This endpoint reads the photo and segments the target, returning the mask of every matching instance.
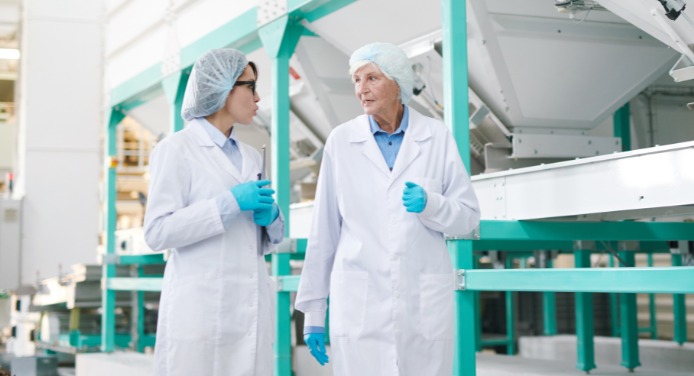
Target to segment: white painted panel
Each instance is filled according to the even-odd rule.
[[[99,22],[105,9],[103,1],[65,1],[43,0],[29,0],[24,2],[24,8],[28,13],[29,18],[63,19],[78,20],[92,22]]]
[[[480,201],[483,219],[493,219],[496,203],[490,190],[489,182],[497,183],[506,180],[507,216],[511,220],[550,218],[567,216],[694,204],[694,192],[691,188],[694,183],[694,142],[666,146],[585,159],[483,175],[473,176],[473,185]]]
[[[36,110],[26,112],[23,116],[27,122],[39,124],[43,126],[26,128],[27,147],[79,147],[97,151],[100,126],[100,109],[101,99],[99,91],[95,92],[91,84],[85,81],[101,77],[101,57],[95,51],[102,43],[99,25],[86,23],[65,23],[31,20],[26,35],[36,44],[29,44],[26,66],[28,71],[25,87],[30,101],[29,106],[36,105]],[[60,59],[55,57],[66,55],[64,40],[78,41],[81,47],[69,51],[70,59]],[[89,127],[75,127],[75,124],[89,124]],[[52,69],[44,69],[48,65]],[[74,96],[66,95],[74,92]],[[76,84],[77,80],[83,85]],[[97,82],[96,87],[101,87]]]
[[[0,173],[4,170],[12,170],[14,165],[16,148],[16,124],[10,123],[0,122]],[[0,176],[0,181],[4,181],[4,176]]]
[[[31,283],[35,281],[38,272],[41,278],[45,278],[58,276],[60,264],[65,271],[73,264],[84,263],[94,263],[96,259],[96,251],[99,241],[99,152],[53,152],[28,151],[26,158],[25,185],[26,191],[23,208],[22,282]]]
[[[60,263],[64,270],[77,263],[94,263],[99,239],[99,182],[100,168],[99,135],[102,128],[103,30],[101,23],[103,15],[95,14],[89,22],[72,18],[50,19],[43,17],[32,17],[32,8],[22,15],[22,65],[19,79],[21,83],[18,107],[19,115],[19,158],[15,196],[23,197],[22,228],[22,283],[34,283],[38,274],[43,278],[58,276]],[[68,10],[93,7],[94,0],[65,0],[60,3]],[[41,4],[28,1],[29,7]]]
[[[206,0],[208,1],[198,2],[186,9],[178,15],[177,26],[177,31],[181,42],[181,46],[186,46],[196,41],[211,32],[236,18],[256,5],[256,1]]]
[[[335,39],[351,53],[360,47],[373,42],[386,42],[398,45],[420,36],[428,34],[441,28],[441,2],[437,0],[359,0],[343,8],[312,23],[321,36],[325,35],[328,41]]]
[[[516,90],[523,117],[550,120],[555,120],[554,124],[567,120],[571,120],[584,122],[583,128],[592,128],[599,117],[601,121],[606,109],[644,78],[650,76],[655,80],[664,70],[671,67],[666,64],[674,58],[673,52],[665,47],[649,44],[642,46],[604,41],[600,42],[577,39],[528,37],[524,35],[499,36],[499,42],[508,67],[513,86]],[[532,119],[515,123],[533,126]],[[605,67],[620,67],[620,69],[605,69]]]
[[[158,23],[162,23],[168,1],[166,0],[135,0],[127,3],[116,13],[109,18],[106,28],[106,35],[105,42],[106,56],[110,56],[127,44],[133,43],[135,38],[141,38],[146,36],[145,31],[151,32],[151,28]]]
[[[115,11],[120,7],[127,2],[133,1],[131,0],[104,0],[105,2],[106,12],[108,16],[110,13]]]
[[[0,199],[0,290],[13,290],[20,286],[20,246],[21,236],[20,232],[21,222],[21,201],[13,200]],[[4,316],[0,312],[0,317]],[[4,327],[1,322],[0,327]]]
[[[123,83],[129,79],[144,71],[162,60],[166,43],[167,33],[166,27],[162,25],[146,35],[136,40],[125,49],[120,50],[119,53],[107,58],[106,75],[108,90],[112,89]]]

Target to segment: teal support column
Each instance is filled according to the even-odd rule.
[[[556,296],[555,292],[543,292],[543,335],[557,335],[556,312]],[[550,257],[546,262],[546,268],[553,268],[553,263]]]
[[[507,355],[514,355],[515,353],[514,333],[515,331],[514,323],[515,319],[514,314],[514,300],[513,291],[505,291],[505,306],[507,334]],[[505,265],[506,269],[513,269],[513,259],[507,256]]]
[[[144,352],[145,343],[144,338],[144,291],[132,291],[133,321],[135,325],[131,329],[131,347],[136,351],[141,353]],[[138,278],[144,277],[142,266],[135,264],[131,266],[131,276]]]
[[[649,303],[650,323],[650,327],[651,339],[658,339],[657,320],[657,311],[656,307],[655,294],[651,293],[649,296]],[[648,252],[647,256],[648,266],[653,268],[653,254]]]
[[[674,341],[678,343],[680,346],[687,342],[687,324],[686,315],[687,317],[685,295],[683,294],[673,294],[674,336]],[[682,254],[672,254],[672,266],[683,266],[683,258]]]
[[[630,151],[631,149],[630,117],[630,105],[628,101],[625,105],[616,111],[613,118],[614,122],[614,137],[619,137],[622,141],[622,151]]]
[[[290,142],[289,131],[290,100],[289,95],[289,60],[292,55],[304,28],[290,21],[289,16],[285,15],[263,26],[259,31],[259,35],[266,51],[272,62],[271,78],[272,82],[272,133],[271,137],[272,147],[272,178],[273,186],[276,192],[276,201],[285,218],[285,237],[289,237],[290,172],[289,167],[290,156],[289,151]],[[276,308],[276,338],[274,346],[275,356],[275,376],[292,376],[291,357],[291,330],[290,297],[289,292],[278,292]],[[286,253],[280,254],[274,253],[272,257],[272,274],[276,277],[290,274],[291,270],[289,263],[291,255]]]
[[[641,365],[639,359],[638,336],[639,331],[638,324],[636,294],[632,293],[620,293],[619,296],[622,349],[622,360],[621,365],[627,368],[631,373],[637,367]],[[623,260],[627,267],[635,267],[635,250],[620,250],[619,257]],[[620,249],[624,247],[621,245],[628,242],[620,242]]]
[[[118,164],[116,157],[116,128],[126,115],[118,107],[107,110],[105,121],[105,140],[104,144],[105,154],[103,201],[104,215],[104,245],[107,254],[115,254],[115,236],[117,216],[116,209],[116,183],[117,173],[116,168]],[[102,282],[102,333],[101,352],[113,352],[115,344],[115,291],[105,288],[106,284]],[[105,263],[102,267],[102,280],[115,277],[115,265]]]
[[[482,332],[481,311],[480,292],[475,290],[475,295],[474,299],[475,305],[475,335],[476,351],[479,352],[482,350],[482,341],[481,336]],[[479,256],[473,256],[473,268],[478,270],[479,266]]]
[[[190,73],[190,70],[183,71],[174,73],[162,79],[162,85],[170,107],[170,130],[172,134],[183,129],[184,127],[184,120],[181,115],[182,105],[185,91]]]
[[[593,311],[593,293],[575,293],[576,324],[577,346],[577,368],[587,373],[592,369],[596,368],[594,360],[594,334]],[[591,268],[591,263],[590,255],[595,248],[595,243],[587,241],[575,241],[575,268]]]
[[[468,68],[467,63],[467,33],[466,0],[442,0],[442,36],[444,111],[444,119],[446,124],[451,131],[466,169],[470,172],[469,131]],[[457,290],[455,294],[455,352],[453,376],[474,376],[476,372],[476,364],[475,351],[477,347],[476,338],[475,297],[474,291]],[[448,243],[454,268],[468,270],[473,268],[473,247],[472,240],[453,240]]]
[[[610,314],[611,326],[611,331],[612,337],[620,337],[620,332],[619,327],[618,304],[617,293],[609,293]],[[610,255],[608,260],[609,262],[609,267],[611,268],[615,267],[614,256]]]

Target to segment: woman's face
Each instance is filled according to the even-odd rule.
[[[364,110],[365,114],[370,115],[378,114],[384,109],[391,108],[400,104],[399,96],[400,90],[396,82],[387,78],[384,74],[371,63],[364,66],[359,69],[354,73],[352,78],[355,85],[355,92]]]
[[[257,113],[258,107],[257,103],[261,99],[256,91],[255,95],[249,85],[237,85],[239,86],[234,86],[227,98],[224,109],[231,114],[236,123],[247,125],[252,124],[253,118]],[[250,65],[247,65],[242,74],[236,81],[255,81],[256,77]]]

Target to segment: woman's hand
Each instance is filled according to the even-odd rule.
[[[260,180],[258,181],[252,181],[237,185],[231,189],[231,193],[233,194],[237,201],[241,211],[253,210],[254,211],[271,210],[275,200],[270,196],[276,192],[274,190],[260,187],[268,185],[272,182],[268,180]]]
[[[329,363],[329,358],[326,352],[325,347],[325,333],[310,333],[304,335],[304,340],[308,346],[310,350],[311,355],[323,366],[327,363]]]
[[[254,221],[257,225],[262,226],[268,226],[276,220],[279,214],[279,209],[277,205],[273,200],[272,204],[270,209],[263,209],[254,211]]]
[[[425,190],[421,187],[414,183],[410,182],[406,182],[406,188],[404,188],[404,193],[402,199],[405,207],[408,212],[421,213],[426,206],[427,200],[427,194]]]

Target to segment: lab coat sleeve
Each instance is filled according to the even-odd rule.
[[[441,194],[429,189],[425,189],[427,193],[427,203],[424,209],[418,216],[423,224],[430,229],[454,236],[461,236],[472,232],[478,226],[481,215],[477,198],[472,187],[470,179],[461,159],[457,146],[450,131],[446,131],[446,147],[444,175]]]
[[[236,199],[229,189],[223,193],[216,197],[216,201],[222,222],[225,229],[229,227],[233,222],[236,218],[240,212],[240,208]]]
[[[331,154],[327,145],[324,153],[318,181],[311,229],[308,240],[305,260],[297,295],[295,307],[305,314],[305,326],[324,327],[327,304],[326,300],[330,290],[330,278],[341,231],[342,218],[339,210],[337,198],[336,182]]]
[[[263,242],[263,256],[270,253],[277,248],[277,245],[281,243],[284,239],[285,231],[285,220],[280,209],[278,216],[275,221],[265,228],[265,238]]]
[[[189,197],[192,180],[191,174],[182,151],[174,144],[163,142],[156,147],[151,157],[150,170],[151,177],[149,189],[149,194],[144,226],[145,240],[149,247],[155,251],[186,246],[219,234],[225,231],[217,204],[216,197],[189,204]]]

